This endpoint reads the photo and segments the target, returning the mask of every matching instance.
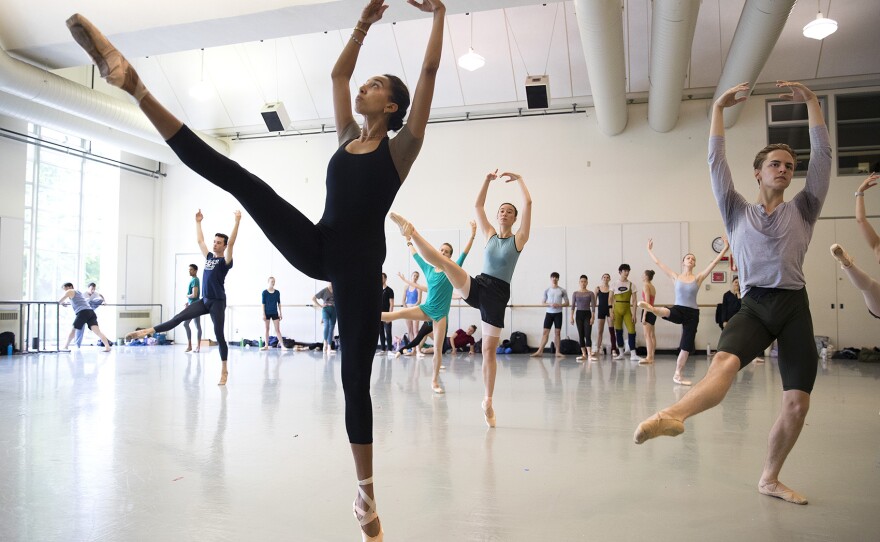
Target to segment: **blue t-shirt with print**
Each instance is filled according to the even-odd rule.
[[[226,299],[225,288],[225,278],[228,272],[233,266],[233,262],[227,264],[224,257],[217,257],[213,253],[209,253],[205,262],[202,282],[203,286],[202,298],[207,299]]]

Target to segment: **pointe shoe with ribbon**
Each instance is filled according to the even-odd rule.
[[[65,21],[73,38],[85,51],[91,58],[99,70],[101,76],[110,84],[127,92],[140,102],[148,92],[131,65],[123,56],[109,41],[90,21],[80,14],[75,14]]]
[[[830,250],[832,255],[838,262],[841,266],[842,269],[847,269],[853,265],[853,259],[839,244],[835,243],[836,244],[831,245]]]
[[[378,535],[372,537],[363,531],[363,527],[378,519],[375,502],[366,492],[362,486],[373,484],[373,478],[371,477],[364,480],[358,480],[358,491],[362,500],[366,506],[366,510],[359,507],[356,499],[353,503],[353,514],[361,526],[362,542],[382,542],[384,537],[384,533],[380,522]]]

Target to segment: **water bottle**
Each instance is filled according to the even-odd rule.
[[[7,356],[12,356],[13,354],[13,346],[12,344],[8,344],[7,347]]]
[[[261,348],[262,349],[264,345],[263,339],[261,336],[259,339],[259,348]]]
[[[709,343],[707,343],[706,348],[706,356],[709,357],[711,356],[711,344]]]
[[[240,343],[240,347],[243,348],[245,347],[245,343],[244,339],[241,339]]]

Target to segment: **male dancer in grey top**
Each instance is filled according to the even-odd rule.
[[[90,282],[86,291],[84,297],[89,306],[92,310],[96,310],[101,305],[105,303],[105,299],[100,293],[96,292],[96,283]],[[85,326],[82,327],[82,328],[75,330],[75,339],[74,341],[77,347],[81,347],[84,336]]]
[[[65,292],[58,304],[65,304],[70,303],[76,315],[73,325],[63,349],[67,350],[75,334],[76,330],[81,329],[86,325],[102,340],[104,346],[103,351],[110,352],[110,341],[101,331],[98,325],[95,313],[81,292],[75,290],[73,284],[68,282],[61,286]]]
[[[561,353],[561,336],[562,316],[563,308],[569,306],[568,294],[564,288],[559,287],[558,283],[560,277],[559,273],[554,271],[550,274],[551,282],[551,286],[544,291],[542,304],[547,307],[544,321],[542,338],[539,346],[536,352],[532,354],[532,357],[539,357],[543,356],[543,350],[549,339],[550,328],[555,325],[555,335],[556,357],[559,358],[564,357]]]
[[[657,413],[640,424],[633,437],[637,444],[661,435],[676,436],[684,431],[683,420],[715,406],[723,399],[739,371],[775,340],[779,343],[779,368],[783,385],[782,410],[769,435],[768,450],[758,488],[760,493],[798,504],[807,504],[806,497],[782,484],[778,477],[784,462],[797,440],[804,424],[817,371],[818,361],[802,266],[805,254],[829,187],[831,154],[828,132],[818,100],[814,93],[800,83],[777,81],[777,87],[789,89],[791,94],[780,95],[783,99],[806,104],[810,130],[811,152],[805,188],[789,201],[784,201],[784,191],[791,183],[796,163],[794,152],[786,145],[769,145],[755,157],[754,172],[759,191],[757,203],[751,204],[734,189],[731,174],[725,158],[723,110],[744,101],[746,96],[736,98],[737,93],[750,91],[747,82],[729,89],[714,102],[710,132],[709,157],[712,186],[740,271],[740,279],[744,292],[741,311],[733,316],[722,332],[718,348],[705,378],[677,403]]]

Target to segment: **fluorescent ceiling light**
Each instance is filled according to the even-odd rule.
[[[816,18],[803,27],[803,36],[817,40],[821,40],[837,31],[838,25],[837,21],[828,18],[824,18],[821,12],[819,12]]]
[[[469,48],[469,52],[458,58],[458,65],[462,68],[469,71],[474,71],[484,66],[485,64],[485,58],[473,51],[473,48]]]

